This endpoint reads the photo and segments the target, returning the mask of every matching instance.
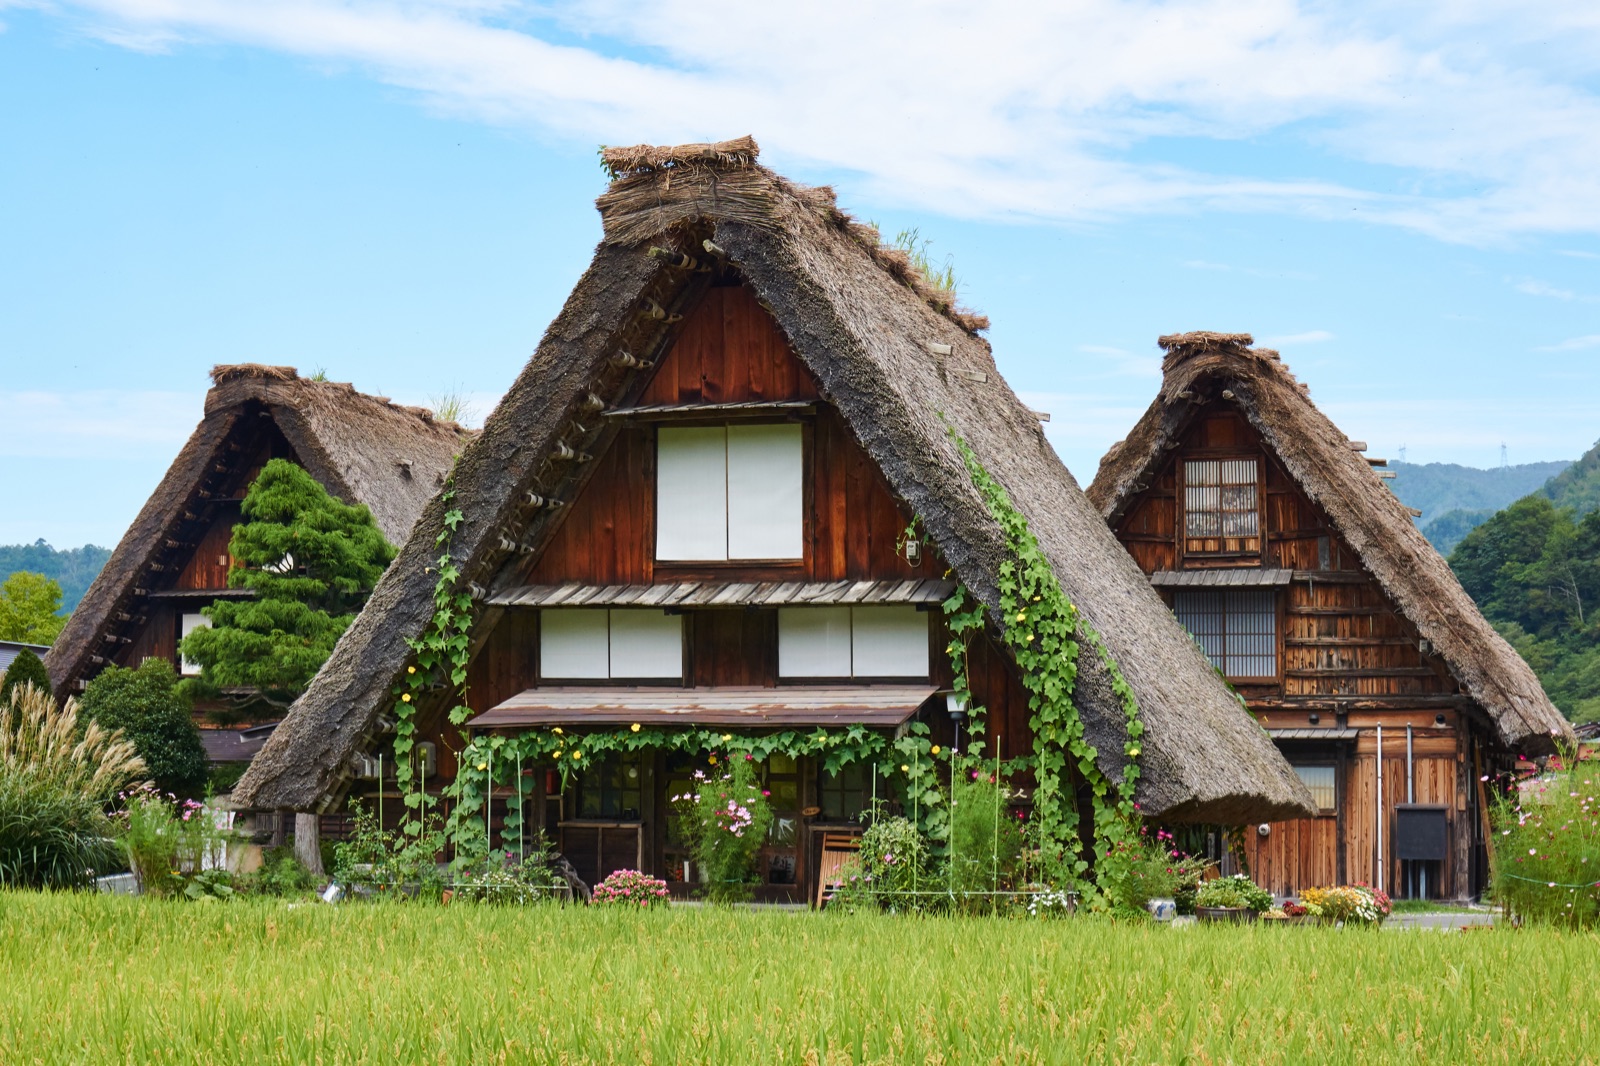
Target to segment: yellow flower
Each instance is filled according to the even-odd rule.
[[[723,734],[721,738],[723,742],[729,742],[732,738],[732,734]]]
[[[708,761],[710,765],[717,765],[717,758],[713,755],[709,757]]]
[[[572,754],[572,759],[577,760],[581,758],[581,751],[577,751],[575,750]]]
[[[1128,754],[1131,757],[1136,757],[1140,754],[1140,750],[1138,747],[1134,747],[1129,749]]]
[[[479,771],[483,771],[487,769],[487,762],[481,762],[477,764],[477,768]]]
[[[562,758],[563,752],[559,750],[554,752],[553,757],[557,759]]]
[[[563,730],[559,727],[554,727],[553,732],[558,735],[563,735]]]
[[[936,756],[941,753],[941,747],[937,745],[933,745],[931,749],[931,754]]]
[[[406,693],[401,696],[401,701],[407,703],[411,702],[411,693]]]
[[[633,723],[630,727],[631,732],[636,733],[640,731],[641,727],[640,723]]]
[[[416,670],[415,666],[408,666],[407,671],[408,674],[415,674]]]
[[[1019,611],[1016,617],[1016,621],[1020,623],[1026,621],[1026,615],[1024,611]]]
[[[902,764],[900,768],[902,772],[909,772],[909,766],[906,764]]]

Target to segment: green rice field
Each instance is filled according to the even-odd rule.
[[[641,913],[592,908],[297,904],[247,899],[215,904],[163,903],[120,896],[0,894],[0,1063],[925,1063],[1581,1063],[1600,1062],[1600,935],[1544,931],[1396,932],[1310,928],[1169,928],[1117,926],[1093,920],[1023,921],[683,908]]]

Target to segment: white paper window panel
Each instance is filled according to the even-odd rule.
[[[581,679],[604,679],[610,676],[609,663],[608,611],[601,609],[565,609],[541,611],[540,641],[541,676],[548,679],[576,680]]]
[[[913,607],[893,606],[865,606],[852,608],[852,645],[853,677],[925,677],[930,674],[928,614]]]
[[[657,534],[656,558],[665,560],[720,561],[728,559],[727,520],[727,431],[725,427],[663,427],[658,431],[657,446],[656,526]]]
[[[798,559],[803,557],[803,470],[801,426],[795,424],[764,424],[727,427],[727,556],[731,559]]]
[[[815,608],[779,608],[779,676],[784,677],[851,677],[851,628],[850,609],[846,607],[819,607]]]
[[[683,674],[682,616],[655,610],[628,609],[610,611],[610,677],[615,678],[681,678]]]
[[[210,627],[210,621],[201,613],[184,613],[181,618],[181,635],[186,638],[197,629]],[[202,673],[201,665],[180,655],[180,674],[187,676],[196,676]]]

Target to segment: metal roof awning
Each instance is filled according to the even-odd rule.
[[[1234,569],[1209,569],[1174,571],[1156,571],[1150,575],[1151,584],[1156,587],[1209,587],[1252,588],[1285,586],[1291,583],[1294,571],[1285,569],[1238,568]]]
[[[1311,727],[1299,727],[1297,728],[1269,728],[1267,731],[1273,740],[1356,740],[1360,731],[1350,727],[1333,727],[1329,728]]]
[[[773,582],[736,582],[696,581],[646,585],[588,585],[577,583],[512,587],[490,594],[488,603],[495,606],[538,607],[711,607],[939,604],[955,592],[955,581],[930,579],[897,581]]]
[[[885,685],[683,688],[651,687],[555,687],[524,690],[467,723],[476,729],[550,725],[599,726],[639,723],[647,725],[714,725],[752,728],[860,724],[883,728],[895,728],[913,716],[939,689],[927,684]]]

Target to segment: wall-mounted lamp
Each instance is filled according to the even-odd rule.
[[[1271,831],[1271,825],[1267,823],[1262,823],[1257,826],[1257,832],[1260,837],[1266,837],[1270,835]]]
[[[959,753],[961,749],[960,741],[961,725],[967,715],[968,707],[968,700],[958,692],[952,691],[945,693],[946,709],[954,725],[954,743],[952,749],[953,753]]]
[[[1308,720],[1310,724],[1314,726],[1320,724],[1320,714],[1313,712],[1308,715]]]
[[[1441,712],[1440,713],[1436,713],[1434,721],[1436,726],[1445,726],[1447,723],[1446,715]]]

